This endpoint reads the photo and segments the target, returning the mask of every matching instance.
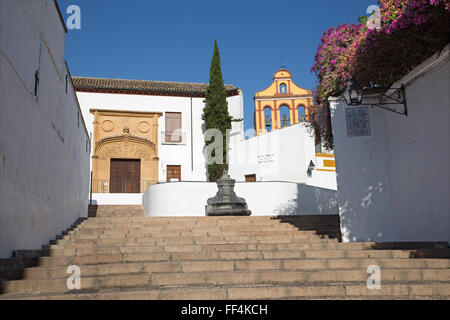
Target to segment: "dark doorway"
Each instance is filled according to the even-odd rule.
[[[110,193],[140,193],[140,159],[111,159],[110,164]]]

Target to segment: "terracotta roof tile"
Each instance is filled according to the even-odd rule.
[[[73,84],[76,91],[113,93],[126,93],[133,94],[156,95],[183,96],[205,97],[205,95],[208,84],[206,83],[193,83],[177,82],[157,81],[139,80],[117,79],[98,78],[78,77],[72,77]],[[225,85],[228,96],[238,95],[238,89],[232,85]]]

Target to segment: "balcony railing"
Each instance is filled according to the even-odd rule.
[[[161,138],[162,144],[167,144],[182,145],[186,144],[186,134],[184,131],[178,130],[174,130],[176,131],[161,131]]]
[[[92,193],[144,193],[149,186],[159,183],[157,180],[109,180],[94,179],[92,182]]]

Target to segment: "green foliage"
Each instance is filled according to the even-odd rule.
[[[215,40],[214,49],[210,70],[210,80],[206,92],[205,106],[203,110],[202,120],[204,120],[205,128],[206,130],[213,129],[219,130],[223,136],[223,154],[224,164],[218,164],[216,163],[208,165],[208,175],[209,181],[215,181],[221,177],[225,169],[228,170],[227,157],[227,142],[226,131],[232,128],[231,122],[235,120],[229,115],[228,110],[227,96],[223,80],[220,62],[220,56],[217,44],[217,40]],[[206,146],[215,141],[205,141]],[[215,156],[214,152],[211,156]]]
[[[361,24],[366,25],[368,21],[369,17],[365,16],[361,16],[358,18],[358,22]]]

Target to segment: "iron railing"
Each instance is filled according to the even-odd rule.
[[[186,133],[183,131],[177,130],[173,130],[175,131],[161,131],[161,140],[163,144],[179,144],[183,145],[186,144]]]
[[[93,193],[144,193],[147,189],[150,186],[158,183],[158,180],[113,180],[93,179],[91,189]]]

